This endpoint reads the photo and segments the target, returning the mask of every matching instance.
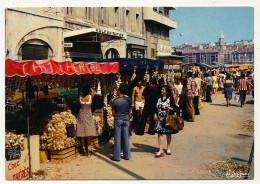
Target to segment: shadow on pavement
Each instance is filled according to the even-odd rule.
[[[106,143],[97,148],[96,147],[94,153],[93,151],[93,156],[94,156],[117,168],[128,174],[133,177],[137,179],[140,179],[144,180],[145,178],[121,166],[116,163],[118,162],[112,161],[110,160],[112,156],[113,150],[113,144],[108,142],[109,143]],[[109,159],[107,159],[97,154],[98,153],[102,155],[103,155]]]
[[[157,151],[159,150],[157,149],[159,148],[148,145],[136,143],[133,143],[133,145],[137,148],[131,148],[131,152],[146,152],[153,153],[153,154]]]
[[[248,161],[240,158],[234,157],[230,158],[233,160],[244,162],[248,162]]]
[[[227,106],[225,102],[224,104],[211,104],[209,105],[222,106]],[[240,105],[234,104],[229,105],[232,106],[240,107]]]

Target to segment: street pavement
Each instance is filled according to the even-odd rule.
[[[142,136],[133,134],[130,139],[131,151],[131,156],[130,160],[121,159],[121,161],[117,162],[110,160],[113,149],[113,139],[97,148],[92,156],[88,157],[79,155],[76,159],[63,163],[41,162],[41,168],[44,172],[44,179],[51,180],[61,179],[108,180],[135,180],[139,179],[152,180],[162,180],[166,179],[175,180],[186,180],[225,179],[210,173],[209,168],[216,162],[231,159],[246,163],[248,161],[254,139],[254,133],[241,128],[241,123],[247,121],[254,121],[254,104],[246,104],[242,109],[239,104],[232,99],[230,108],[226,106],[224,94],[218,92],[212,96],[213,102],[209,103],[203,102],[203,107],[200,115],[195,117],[195,122],[185,122],[184,129],[177,134],[172,135],[171,150],[173,154],[158,158],[154,158],[154,152],[158,151],[158,146],[157,135],[152,135],[146,134]],[[164,148],[166,152],[166,135],[163,139]],[[253,100],[252,95],[248,95],[246,101]],[[249,179],[253,179],[252,168]]]

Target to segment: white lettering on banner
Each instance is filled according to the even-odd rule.
[[[170,46],[157,44],[157,54],[158,56],[163,55],[171,55],[171,54],[173,50]]]
[[[109,35],[121,37],[123,37],[125,36],[121,33],[111,31],[99,28],[96,28],[96,32]]]

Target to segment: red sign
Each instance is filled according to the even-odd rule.
[[[23,77],[27,75],[36,76],[34,75],[39,75],[43,73],[48,74],[60,74],[58,75],[66,74],[70,75],[75,74],[79,75],[82,74],[97,74],[101,73],[103,74],[114,73],[118,73],[119,67],[119,63],[117,62],[109,62],[111,63],[105,62],[100,63],[94,62],[75,62],[67,61],[59,62],[51,60],[41,60],[37,61],[33,60],[21,61],[14,61],[10,59],[6,59],[5,64],[5,76],[10,77],[17,75]]]

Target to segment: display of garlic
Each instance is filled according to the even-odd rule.
[[[5,132],[5,147],[6,147],[18,146],[19,145],[21,150],[23,151],[24,150],[24,146],[25,134],[23,134],[17,135],[12,132]]]
[[[77,137],[67,137],[67,134],[66,125],[70,124],[74,124],[74,125],[76,129],[77,118],[73,115],[72,115],[70,110],[62,112],[53,115],[52,118],[46,126],[44,131],[40,139],[41,142],[40,147],[41,149],[60,150],[69,147],[74,146],[76,142],[75,139]]]

